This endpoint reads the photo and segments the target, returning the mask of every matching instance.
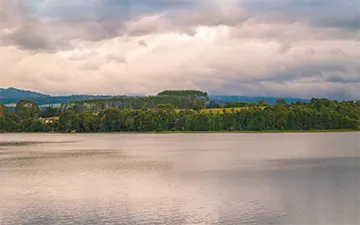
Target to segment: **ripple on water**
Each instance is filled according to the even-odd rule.
[[[80,143],[38,142],[11,145],[7,144],[0,147],[0,224],[172,224],[217,224],[221,225],[250,224],[359,224],[359,175],[358,134],[332,134],[319,135],[289,134],[274,134],[268,135],[244,134],[213,134],[195,135],[191,134],[147,135],[116,134],[88,135],[71,135],[74,140],[82,139]],[[40,140],[70,140],[69,136],[45,136],[41,134],[16,136],[9,139]],[[4,141],[6,136],[0,136]]]

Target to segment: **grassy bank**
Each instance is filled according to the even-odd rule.
[[[164,131],[142,132],[135,132],[131,131],[117,132],[67,132],[6,132],[0,133],[1,134],[123,134],[121,133],[128,134],[170,134],[175,133],[173,134],[179,133],[189,134],[193,133],[212,134],[220,133],[218,134],[227,133],[334,133],[355,132],[360,132],[360,129],[356,130],[346,129],[340,129],[336,130],[332,129],[330,130],[271,130],[253,131],[249,130],[245,131],[246,130],[238,131]]]

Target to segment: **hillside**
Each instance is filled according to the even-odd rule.
[[[13,88],[0,88],[0,100],[7,99],[20,99],[22,98],[27,99],[31,98],[31,99],[35,98],[39,98],[50,97],[50,95],[48,95],[32,91],[28,90],[24,90]]]
[[[92,99],[105,99],[117,97],[124,97],[124,95],[113,96],[111,95],[80,95],[58,96],[53,96],[40,93],[32,91],[24,90],[13,88],[0,88],[0,101],[4,104],[15,104],[21,99],[26,99],[35,101],[39,106],[46,105],[51,105],[64,103],[72,101],[82,101]],[[250,102],[255,103],[264,98],[266,104],[274,104],[278,98],[272,97],[257,97],[237,96],[215,95],[210,95],[209,99],[217,102],[223,104],[227,102],[232,102],[236,101],[241,102]],[[299,99],[297,98],[285,98],[286,102],[290,103],[298,101],[307,102],[310,100]]]
[[[0,102],[7,105],[11,104],[15,104],[21,99],[33,100],[34,101],[40,106],[44,105],[48,105],[59,104],[68,102],[73,101],[79,101],[91,99],[101,99],[112,98],[115,96],[107,95],[80,95],[58,96],[53,96],[40,93],[31,91],[24,90],[13,88],[0,88]]]

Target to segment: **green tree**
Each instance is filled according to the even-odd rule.
[[[276,104],[282,105],[286,105],[287,103],[285,99],[281,98],[279,98],[278,100],[277,98]]]
[[[282,130],[287,129],[291,130],[332,129],[360,129],[360,101],[336,101],[325,99],[313,99],[309,102],[301,102],[286,104],[279,100],[277,104],[268,105],[264,108],[252,103],[240,111],[223,109],[223,112],[211,113],[204,113],[199,110],[183,109],[178,109],[173,105],[193,107],[199,104],[191,98],[183,95],[179,98],[172,96],[158,96],[158,98],[133,98],[122,101],[110,102],[101,100],[99,104],[105,109],[96,113],[92,110],[99,110],[97,104],[93,105],[85,103],[74,108],[74,104],[68,104],[72,110],[63,110],[58,120],[51,120],[51,123],[38,119],[36,106],[28,105],[26,100],[18,104],[17,112],[13,113],[2,111],[0,118],[0,132],[15,132],[19,131],[30,132],[58,131],[63,132],[108,132],[131,131],[143,132],[154,131],[222,131],[245,130]],[[239,104],[239,102],[226,104],[230,106]]]
[[[7,113],[7,109],[5,105],[3,105],[0,101],[0,118],[5,116],[5,113]]]
[[[62,113],[59,118],[59,130],[63,132],[67,132],[78,131],[80,126],[80,120],[78,115],[71,111],[66,111]]]
[[[13,113],[8,113],[6,111],[3,117],[0,117],[0,132],[14,132],[23,131],[20,117],[17,114]]]
[[[265,101],[266,100],[262,99],[258,101],[258,105],[260,106],[264,106],[265,105]]]
[[[208,105],[207,108],[222,108],[222,105],[219,103],[213,100],[211,100]]]
[[[47,107],[45,110],[41,111],[40,116],[44,118],[59,116],[59,109],[57,108],[51,107]]]
[[[15,111],[20,117],[25,118],[29,117],[33,118],[35,117],[39,117],[40,113],[40,109],[38,105],[33,101],[29,100],[23,100],[25,99],[21,100],[16,104]]]

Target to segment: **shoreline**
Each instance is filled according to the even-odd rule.
[[[0,133],[0,135],[3,134],[72,134],[70,135],[77,134],[232,134],[230,133],[237,134],[243,133],[246,134],[258,134],[285,133],[333,133],[360,132],[360,128],[359,130],[352,130],[340,129],[338,130],[274,130],[252,131],[164,131],[142,132],[136,132],[132,131],[126,132],[127,131],[119,132],[6,132]]]

